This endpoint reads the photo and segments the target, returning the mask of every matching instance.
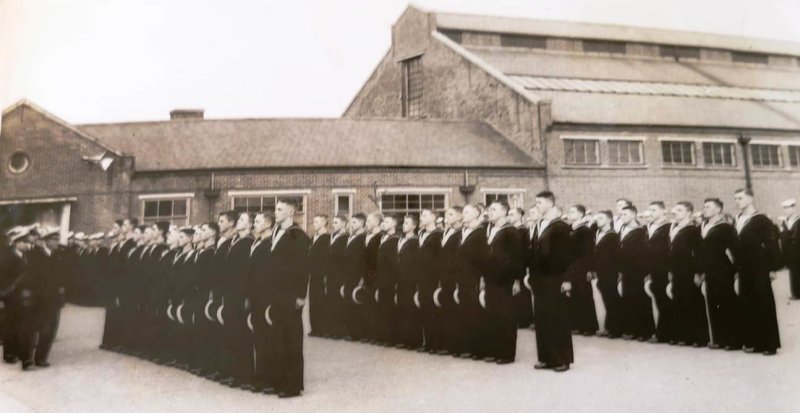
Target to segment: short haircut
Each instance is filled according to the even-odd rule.
[[[474,204],[474,206],[478,211],[482,213],[486,209],[486,205],[482,203],[479,202],[479,203]]]
[[[455,206],[451,206],[449,209],[454,211],[460,214],[463,212],[463,207],[459,205],[453,205]]]
[[[724,209],[724,205],[722,201],[718,198],[707,198],[704,200],[704,204],[707,203],[712,203],[716,205],[720,210],[723,210]]]
[[[295,211],[297,211],[299,207],[297,202],[295,199],[291,198],[282,198],[278,200],[278,203],[283,203],[291,208]]]
[[[160,221],[155,223],[155,225],[158,229],[161,232],[162,236],[167,236],[166,235],[169,231],[170,226],[170,222],[166,221]]]
[[[662,201],[653,201],[648,204],[651,206],[655,206],[663,210],[664,209],[666,209],[666,206],[664,202]]]
[[[586,209],[584,205],[580,204],[575,204],[577,205],[573,205],[573,209],[574,208],[583,216],[585,216],[586,212]]]
[[[397,215],[393,214],[386,214],[384,217],[385,220],[387,218],[392,220],[396,223],[398,222],[398,218]]]
[[[623,201],[626,205],[627,206],[631,206],[632,204],[632,203],[629,199],[625,198],[618,198],[616,201],[617,203],[621,201]]]
[[[638,214],[638,211],[636,207],[632,205],[628,205],[628,206],[622,208],[623,212],[624,210],[628,210],[631,211],[634,215]]]
[[[228,211],[221,212],[218,217],[223,217],[223,216],[230,222],[231,222],[235,223],[238,217],[238,215],[236,211],[232,210],[226,210]]]
[[[747,188],[740,188],[734,192],[734,194],[743,193],[748,196],[753,197],[754,195],[753,191],[751,189]]]
[[[605,215],[609,220],[613,220],[613,215],[611,211],[609,210],[602,210],[597,213],[600,214]]]
[[[124,219],[118,219],[114,221],[117,225],[122,226],[124,223]]]
[[[365,214],[361,213],[357,213],[353,215],[352,218],[357,220],[361,222],[362,224],[362,225],[366,222],[366,218]]]
[[[139,222],[138,218],[134,217],[130,217],[132,218],[128,218],[129,223],[130,223],[132,228],[135,228],[139,226]]]
[[[205,224],[205,225],[214,232],[215,236],[218,235],[219,235],[219,227],[217,223],[215,222],[209,222]]]
[[[275,218],[274,214],[270,211],[265,211],[263,210],[256,213],[256,215],[260,215],[264,217],[264,219],[270,223],[270,225],[274,225],[275,223]]]
[[[339,220],[343,222],[347,222],[347,217],[343,214],[339,214],[334,217],[334,220],[338,219]]]
[[[524,216],[525,214],[525,212],[523,208],[517,207],[513,209],[521,216]]]
[[[324,214],[317,214],[316,213],[315,218],[319,218],[323,219],[326,223],[330,220],[329,219],[328,215]]]
[[[556,200],[554,193],[548,190],[544,190],[536,194],[535,198],[541,198],[549,200],[551,203],[555,204],[555,200]]]
[[[255,215],[255,213],[248,211],[243,212],[239,213],[239,216],[244,215],[248,216],[249,221],[251,225],[254,223]],[[238,220],[238,217],[237,218]]]
[[[193,236],[195,232],[196,231],[192,228],[188,227],[187,228],[183,228],[179,231],[189,236]]]
[[[510,209],[510,207],[507,201],[501,199],[497,199],[492,202],[492,204],[497,204],[501,206],[506,212],[507,213]]]
[[[413,214],[408,214],[404,216],[404,220],[406,219],[410,219],[414,225],[415,227],[419,225],[419,217]]]
[[[690,212],[694,212],[694,207],[692,203],[688,201],[680,201],[676,204],[679,205],[683,206]]]
[[[141,231],[140,232],[144,233],[147,228],[151,228],[150,227],[143,225],[139,225],[135,228],[137,228]]]
[[[377,218],[379,222],[383,220],[383,214],[380,212],[376,211],[371,213],[370,212],[369,216],[373,216]]]

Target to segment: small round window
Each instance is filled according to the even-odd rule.
[[[19,174],[27,170],[30,165],[30,158],[26,153],[22,152],[15,152],[10,158],[8,162],[8,168],[12,173]]]

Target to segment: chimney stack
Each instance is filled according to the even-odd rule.
[[[170,112],[170,120],[193,119],[204,119],[204,109],[175,109]]]

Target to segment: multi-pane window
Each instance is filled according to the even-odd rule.
[[[305,197],[302,195],[278,195],[238,196],[232,196],[232,209],[237,212],[254,212],[265,211],[274,212],[278,202],[284,200],[294,200],[298,206],[294,216],[294,222],[302,226],[305,226]]]
[[[599,164],[598,141],[594,140],[564,139],[565,163],[569,165],[595,165]]]
[[[717,142],[703,142],[703,157],[706,166],[717,167],[726,167],[735,166],[735,146],[733,143]]]
[[[506,193],[506,192],[501,193],[493,192],[485,192],[484,195],[484,204],[488,206],[493,202],[498,201],[498,200],[507,202],[511,208],[524,207],[523,202],[523,194],[518,192],[511,193],[511,192]]]
[[[402,116],[412,118],[422,116],[423,79],[423,75],[421,57],[419,56],[402,61]]]
[[[601,53],[622,54],[626,54],[626,44],[623,42],[608,41],[596,40],[583,40],[582,43],[584,52],[596,52]]]
[[[352,214],[352,194],[335,194],[335,215],[337,216],[342,215],[348,217]]]
[[[660,56],[665,57],[670,57],[679,60],[682,58],[700,59],[700,49],[693,47],[674,46],[660,45],[659,48]]]
[[[772,168],[781,166],[780,145],[754,144],[750,144],[751,151],[752,165],[758,167]]]
[[[413,193],[389,194],[384,193],[381,197],[381,207],[382,211],[399,215],[410,214],[408,213],[418,214],[424,209],[430,209],[436,212],[444,212],[447,207],[445,194],[417,194]]]
[[[789,153],[790,165],[793,167],[800,167],[800,146],[790,146],[788,147]]]
[[[463,37],[463,33],[462,31],[454,30],[449,30],[443,29],[439,31],[441,33],[456,43],[462,43]]]
[[[748,63],[763,64],[768,64],[768,55],[764,54],[745,52],[732,52],[732,62]]]
[[[508,47],[530,48],[541,49],[546,49],[546,38],[539,36],[530,36],[510,34],[501,34],[500,37],[501,46]]]
[[[142,200],[143,216],[143,224],[150,225],[160,221],[166,221],[176,225],[188,225],[188,217],[189,199],[186,198],[182,199]]]
[[[661,141],[662,151],[662,158],[665,165],[695,165],[694,148],[694,142],[676,141]]]
[[[626,140],[608,140],[609,164],[614,165],[643,165],[642,142],[640,141]]]

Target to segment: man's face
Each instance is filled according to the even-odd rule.
[[[143,238],[144,242],[150,243],[153,241],[154,237],[154,232],[152,227],[146,227],[144,231]]]
[[[489,206],[488,211],[488,218],[490,222],[494,224],[499,220],[507,215],[507,211],[498,203],[494,203]]]
[[[717,216],[721,211],[720,209],[715,203],[711,202],[705,202],[703,206],[703,217],[706,218],[711,218]]]
[[[420,216],[420,224],[424,227],[428,226],[432,224],[435,224],[436,218],[436,216],[432,211],[428,210],[423,210]]]
[[[280,202],[276,206],[275,213],[275,217],[276,223],[280,224],[284,222],[289,219],[293,212],[289,206],[290,205]]]
[[[379,226],[381,222],[377,216],[375,215],[370,214],[367,218],[366,223],[366,229],[371,232],[372,231]]]
[[[527,215],[526,216],[529,221],[534,222],[537,220],[541,219],[542,214],[538,208],[534,206],[530,208]]]
[[[160,230],[156,225],[154,225],[150,228],[151,230],[151,238],[153,242],[157,242],[161,240],[162,235],[163,235]]]
[[[236,228],[237,232],[240,231],[245,231],[251,229],[252,225],[252,223],[250,219],[250,217],[247,213],[243,213],[239,215],[236,225]]]
[[[538,209],[540,214],[544,215],[546,213],[553,207],[553,203],[548,199],[544,198],[535,198],[535,204],[537,209]]]
[[[620,217],[623,223],[624,224],[628,224],[634,221],[636,217],[635,213],[631,210],[629,209],[623,209],[621,213]]]
[[[691,213],[689,211],[685,206],[681,205],[676,205],[672,210],[673,215],[674,215],[676,220],[680,221],[685,219],[689,217]]]
[[[123,234],[127,234],[132,230],[132,226],[130,220],[127,220],[127,219],[123,221],[123,226],[122,224],[121,230]]]
[[[466,225],[474,222],[479,219],[480,213],[478,209],[470,205],[464,207],[462,214],[462,222]]]
[[[363,228],[363,224],[361,220],[356,218],[351,218],[349,227],[351,233],[355,233],[359,231]]]
[[[648,224],[653,222],[654,221],[652,212],[648,209],[649,210],[645,210],[641,215],[641,219],[644,220],[642,221]]]
[[[326,222],[324,218],[320,217],[314,217],[313,221],[312,222],[312,228],[313,228],[315,232],[317,232],[321,230],[326,226]]]
[[[344,229],[346,224],[346,221],[338,217],[335,217],[333,221],[333,228],[336,232],[340,231]]]
[[[22,237],[22,238],[14,242],[15,248],[21,252],[25,252],[29,250],[30,249],[32,244],[29,239],[28,237]]]
[[[752,197],[743,192],[739,192],[734,195],[734,200],[737,206],[740,210],[742,210],[746,208],[752,204]]]
[[[610,221],[607,215],[606,214],[602,214],[598,213],[600,214],[595,215],[595,221],[597,225],[599,228],[603,228],[609,225]]]
[[[218,225],[220,229],[220,232],[224,234],[225,233],[230,230],[230,229],[234,224],[234,222],[228,219],[229,218],[225,215],[220,215],[218,219]]]
[[[269,221],[261,214],[255,216],[253,227],[253,232],[260,235],[267,231],[269,228]]]
[[[570,223],[574,223],[582,218],[582,216],[580,212],[577,208],[571,206],[568,210],[567,215],[567,219]]]
[[[462,220],[462,214],[458,212],[454,209],[448,209],[445,214],[444,221],[445,219],[445,224],[449,227],[451,227],[456,224]]]
[[[133,240],[138,243],[139,242],[143,240],[143,236],[141,230],[138,228],[137,228],[133,230]]]
[[[50,237],[45,240],[45,244],[47,248],[51,250],[55,250],[57,249],[59,244],[59,241],[58,237]]]
[[[647,208],[651,216],[651,220],[654,221],[658,220],[663,217],[666,213],[666,209],[659,208],[661,207],[657,205],[651,205]]]
[[[623,200],[620,200],[616,202],[617,211],[621,214],[621,213],[623,209],[624,208],[628,206],[628,202]]]
[[[385,217],[382,222],[381,225],[381,230],[387,232],[389,232],[396,228],[396,221],[390,217]]]
[[[167,237],[167,243],[171,246],[173,246],[177,244],[179,236],[179,231],[175,230],[170,230]]]
[[[121,230],[121,226],[117,223],[115,221],[111,228],[110,233],[111,237],[115,237],[118,236]]]
[[[178,233],[180,234],[178,238],[178,246],[182,248],[183,248],[191,242],[192,238],[187,234],[183,232]]]
[[[197,244],[201,242],[202,238],[202,232],[199,228],[198,230],[196,230],[192,237],[192,242],[193,244]]]
[[[509,220],[512,224],[516,225],[522,222],[522,216],[517,208],[512,208],[508,213]]]
[[[409,218],[405,218],[403,224],[403,230],[404,234],[412,233],[416,228],[413,219]]]

